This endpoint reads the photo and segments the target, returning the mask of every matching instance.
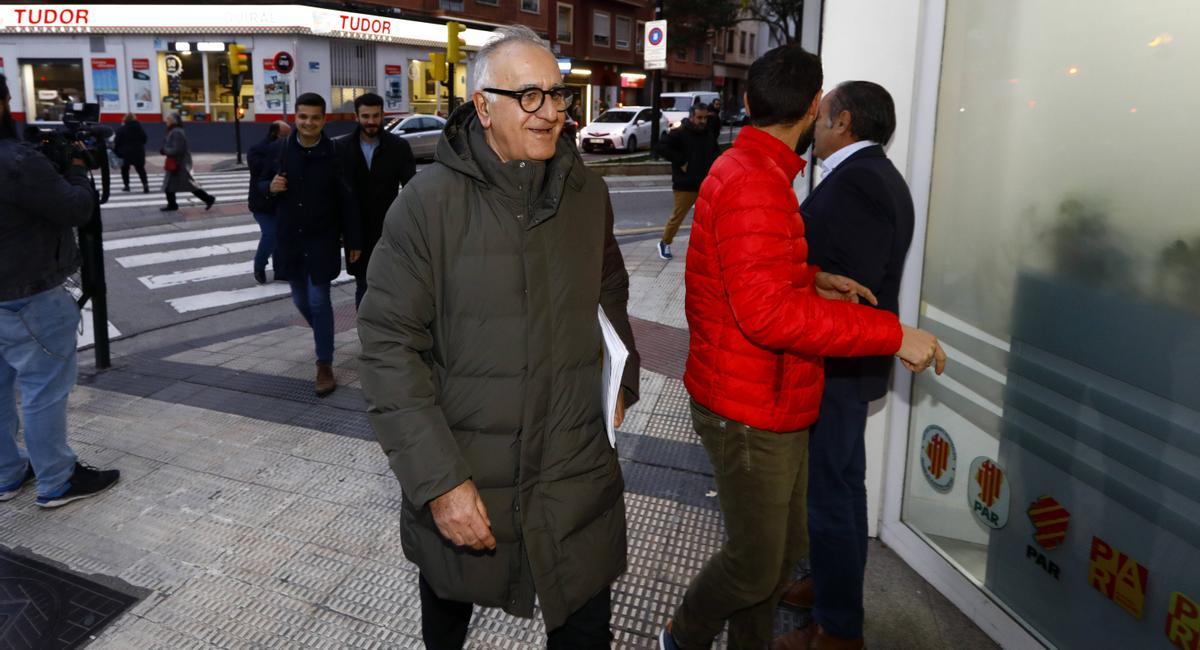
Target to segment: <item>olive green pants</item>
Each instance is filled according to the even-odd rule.
[[[712,556],[690,585],[673,621],[672,635],[683,650],[710,648],[728,620],[730,650],[762,650],[771,641],[775,609],[797,562],[807,554],[807,475],[808,431],[778,433],[756,429],[715,414],[693,401],[691,418],[712,463],[719,501],[727,532],[727,541],[721,550]]]

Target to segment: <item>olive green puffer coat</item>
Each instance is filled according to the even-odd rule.
[[[638,360],[627,315],[628,276],[612,230],[612,209],[603,178],[586,169],[571,142],[561,138],[552,161],[501,161],[487,144],[473,107],[467,104],[452,115],[438,148],[436,163],[415,176],[392,205],[368,269],[368,290],[360,308],[361,379],[373,427],[403,490],[402,547],[441,598],[503,608],[516,615],[532,616],[535,595],[550,630],[623,573],[627,557],[622,481],[617,455],[607,441],[601,403],[602,339],[596,316],[600,304],[632,352],[622,380],[627,407],[637,399]],[[452,546],[438,534],[427,502],[472,478],[487,508],[498,548],[481,554]]]

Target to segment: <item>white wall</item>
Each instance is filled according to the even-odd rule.
[[[824,3],[821,46],[826,92],[845,80],[868,80],[884,85],[894,98],[897,112],[897,129],[887,154],[905,177],[912,179],[908,163],[910,147],[919,26],[922,0],[831,0]],[[907,436],[907,430],[887,432],[889,410],[883,400],[873,404],[866,431],[869,523],[871,535],[877,535],[882,499],[882,488],[887,434]]]

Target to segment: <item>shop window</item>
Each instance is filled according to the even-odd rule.
[[[353,103],[357,97],[370,92],[378,92],[377,85],[376,52],[375,44],[347,41],[332,41],[330,45],[331,92],[330,105],[328,109],[329,113],[354,114]]]
[[[556,40],[560,43],[569,44],[573,43],[573,5],[570,4],[558,3],[557,8],[557,13]]]
[[[627,50],[630,48],[630,43],[632,28],[632,22],[629,17],[619,16],[615,20],[615,42],[616,48]]]
[[[80,59],[54,59],[50,60],[20,60],[20,64],[27,109],[31,120],[50,122],[61,121],[64,108],[67,103],[85,101],[84,68]],[[10,90],[15,92],[15,88],[10,86]]]
[[[521,0],[521,10],[528,13],[532,13],[536,14],[540,13],[540,0]]]
[[[610,14],[599,11],[593,11],[593,44],[597,46],[606,47],[610,47]]]
[[[436,82],[432,75],[432,66],[426,61],[416,60],[412,62],[417,68],[419,81],[410,79],[411,112],[415,113],[447,116],[449,103],[449,88],[447,84]],[[467,97],[466,80],[466,65],[455,65],[456,84],[455,89],[456,96],[463,100]]]
[[[646,22],[638,20],[640,21],[636,21],[636,33],[635,50],[638,54],[644,52],[645,38]]]
[[[158,66],[161,88],[166,90],[161,105],[164,115],[171,113],[178,113],[183,121],[210,121],[206,94],[205,73],[205,53],[195,52],[167,52],[158,54]]]
[[[211,116],[208,120],[219,122],[233,122],[235,109],[240,110],[239,117],[253,119],[253,64],[250,70],[244,73],[237,106],[235,108],[234,96],[231,85],[233,81],[228,74],[227,57],[224,53],[211,53],[207,52],[202,55],[207,67],[208,93],[208,111]],[[252,51],[249,61],[255,61]]]
[[[1200,186],[1186,170],[1199,141],[1193,107],[1200,104],[1200,86],[1179,81],[1193,77],[1200,22],[1192,4],[1160,1],[1099,6],[1086,0],[946,3],[919,321],[947,344],[950,360],[946,375],[918,375],[913,389],[902,519],[974,582],[1042,636],[1050,648],[1196,648],[1200,575],[1200,392],[1196,378],[1200,362]]]

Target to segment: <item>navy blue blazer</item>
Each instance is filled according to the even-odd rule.
[[[856,152],[840,164],[820,182],[801,206],[809,249],[808,262],[819,266],[822,270],[850,277],[870,289],[879,300],[879,307],[898,314],[898,296],[903,265],[913,236],[914,212],[912,198],[904,178],[887,157],[882,146],[873,145]],[[858,377],[861,397],[866,402],[886,395],[892,364],[892,357],[871,357],[858,359],[828,358],[825,365],[827,377]]]

